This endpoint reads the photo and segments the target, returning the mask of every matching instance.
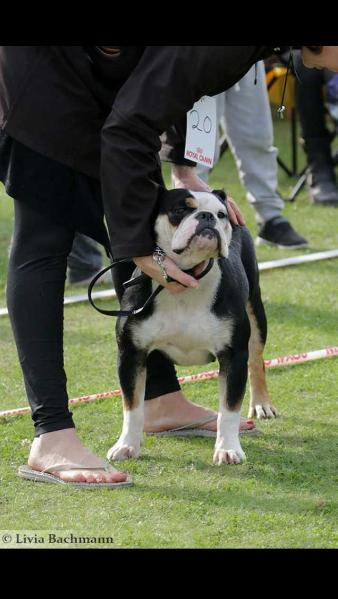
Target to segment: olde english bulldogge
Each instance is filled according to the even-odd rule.
[[[156,242],[180,268],[197,276],[208,270],[196,289],[188,289],[180,294],[172,294],[165,288],[139,315],[118,318],[116,325],[119,355],[118,371],[123,397],[124,417],[122,435],[106,455],[111,461],[139,457],[143,434],[144,397],[147,355],[154,350],[160,350],[177,365],[205,364],[217,359],[219,363],[219,409],[216,440],[213,458],[215,464],[237,464],[246,459],[239,438],[240,411],[249,371],[250,389],[250,402],[249,417],[265,418],[276,415],[266,387],[263,351],[267,334],[267,321],[260,293],[258,268],[252,238],[244,226],[231,226],[228,217],[226,195],[221,190],[211,193],[180,190],[163,191],[160,201],[159,213],[155,223]],[[159,284],[144,275],[139,282],[125,291],[121,305],[122,310],[143,305]]]

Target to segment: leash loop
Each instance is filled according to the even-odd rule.
[[[143,305],[143,306],[129,310],[107,310],[99,308],[94,302],[92,296],[92,291],[96,283],[100,277],[110,270],[111,270],[120,263],[131,262],[131,258],[127,258],[115,261],[96,274],[90,283],[88,289],[88,299],[93,308],[102,314],[109,316],[122,317],[126,317],[136,315],[141,313],[155,298],[164,288],[162,285],[159,285],[151,294]],[[193,275],[193,269],[190,269],[184,272],[193,276],[198,280],[204,277],[211,269],[214,263],[214,259],[211,258],[206,268],[198,275]],[[124,288],[126,289],[142,281],[145,277],[149,277],[144,272],[142,274],[123,283]],[[168,276],[167,278],[167,282],[178,282]]]

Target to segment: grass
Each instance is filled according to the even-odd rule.
[[[129,461],[126,467],[136,483],[134,487],[117,491],[100,490],[87,492],[23,481],[16,476],[16,468],[26,461],[33,432],[29,415],[1,420],[1,459],[0,530],[35,531],[40,535],[55,531],[78,536],[113,537],[113,547],[138,547],[329,548],[338,547],[337,514],[337,360],[333,359],[269,371],[267,375],[271,395],[280,415],[275,421],[258,422],[263,434],[254,438],[241,438],[248,460],[241,466],[219,468],[212,466],[212,439],[145,438],[142,459]],[[262,273],[261,284],[269,325],[266,358],[337,345],[337,261],[333,260]],[[65,307],[65,358],[70,397],[112,389],[118,387],[115,364],[114,320],[100,316],[87,304]],[[78,432],[86,444],[102,456],[117,437],[121,426],[122,411],[119,399],[107,399],[90,404],[73,407]],[[338,247],[337,209],[311,206],[304,190],[293,205],[287,204],[285,212],[297,230],[310,240],[309,252]],[[11,330],[7,318],[0,318],[0,410],[27,404]],[[231,155],[227,152],[210,176],[214,187],[225,187],[238,202],[245,214],[249,228],[255,235],[254,214],[246,202]],[[12,203],[3,192],[0,198],[0,307],[5,305],[4,293],[8,246],[12,225]],[[189,399],[217,408],[217,380],[186,385],[185,390]],[[287,122],[275,124],[276,142],[283,157],[288,153]],[[267,248],[259,248],[257,254],[260,261],[296,254]],[[292,181],[280,172],[279,187],[284,196],[289,192]],[[198,372],[204,368],[179,368],[179,373]],[[247,411],[248,399],[246,395],[243,413]],[[94,546],[85,542],[81,547]]]

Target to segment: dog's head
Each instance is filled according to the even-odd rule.
[[[188,269],[210,258],[227,257],[232,231],[228,216],[226,196],[225,191],[201,192],[194,192],[184,189],[176,189],[162,192],[160,196],[159,214],[155,223],[155,230],[157,243],[181,268]]]

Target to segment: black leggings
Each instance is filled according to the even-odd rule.
[[[15,226],[9,262],[7,289],[7,304],[25,384],[37,436],[44,433],[74,427],[71,413],[68,408],[67,379],[64,369],[63,350],[63,303],[67,264],[67,259],[72,247],[75,231],[60,224],[56,224],[21,201],[14,200],[15,210]],[[148,357],[147,368],[146,400],[180,389],[174,366],[159,352],[155,351]],[[134,267],[130,262],[114,269],[115,286],[119,299],[122,292],[122,283],[130,277]]]

